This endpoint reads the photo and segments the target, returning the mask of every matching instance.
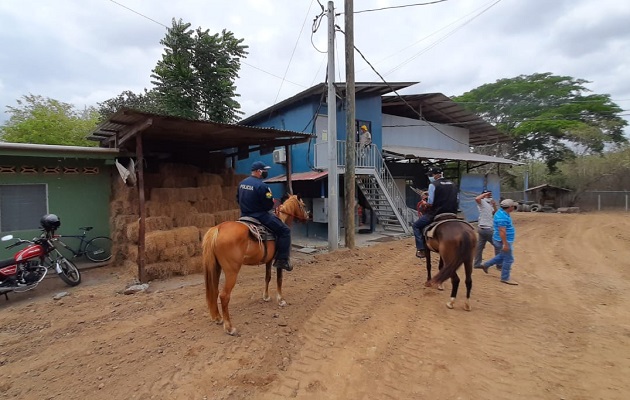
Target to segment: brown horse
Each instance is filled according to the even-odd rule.
[[[271,278],[271,268],[276,249],[275,241],[254,240],[249,228],[245,223],[234,221],[226,221],[212,228],[205,234],[202,245],[203,249],[202,261],[205,275],[206,298],[210,313],[211,319],[219,324],[223,323],[225,332],[231,335],[235,335],[236,331],[231,322],[228,307],[232,290],[236,283],[238,274],[242,265],[266,265],[265,287],[262,300],[269,301],[269,285]],[[290,227],[294,219],[306,221],[309,217],[302,200],[295,195],[291,195],[280,207],[279,213],[280,217]],[[277,267],[277,301],[280,306],[285,306],[286,302],[282,296],[282,269]],[[224,285],[219,295],[219,281],[222,270],[225,277]],[[218,308],[218,296],[221,300],[222,318]]]
[[[449,301],[446,305],[449,309],[453,308],[460,280],[456,272],[462,264],[464,264],[466,277],[465,282],[467,290],[466,302],[463,308],[467,311],[471,311],[470,301],[474,252],[477,242],[477,236],[474,228],[465,221],[457,219],[447,219],[438,223],[433,232],[431,237],[426,237],[426,245],[427,249],[426,256],[427,279],[426,286],[432,286],[437,283],[439,289],[444,281],[450,278],[452,284],[451,297]],[[438,274],[433,278],[431,276],[431,259],[430,255],[431,251],[439,253],[440,257]]]

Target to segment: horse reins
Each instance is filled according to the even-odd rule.
[[[285,202],[286,203],[282,204],[278,207],[278,213],[282,213],[286,215],[290,216],[298,220],[303,221],[308,221],[308,218],[303,218],[299,216],[292,214],[289,213],[285,211],[283,211],[283,207],[282,206],[287,203]],[[301,208],[303,207],[298,203],[298,207]],[[308,214],[305,210],[304,213],[308,215]]]

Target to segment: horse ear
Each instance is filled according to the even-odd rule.
[[[302,193],[297,193],[296,195],[299,201],[300,200],[302,199],[301,194]]]

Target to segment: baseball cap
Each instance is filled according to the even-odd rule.
[[[251,171],[262,170],[270,169],[271,167],[266,165],[261,161],[257,161],[253,163],[251,167]]]
[[[503,208],[507,208],[513,206],[517,206],[518,204],[518,203],[511,199],[505,199],[500,202],[500,206]]]
[[[437,167],[433,167],[429,168],[426,174],[427,175],[431,175],[442,174],[443,172],[443,170],[441,168]]]

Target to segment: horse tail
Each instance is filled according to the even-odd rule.
[[[467,229],[462,232],[460,245],[456,247],[455,254],[453,257],[448,257],[448,261],[432,280],[433,283],[441,284],[452,276],[465,261],[473,256],[474,248],[476,244],[474,238],[474,232]]]
[[[202,246],[202,262],[204,269],[204,278],[206,290],[206,298],[209,309],[213,310],[213,306],[216,306],[218,295],[218,284],[220,277],[220,266],[216,257],[215,252],[219,230],[216,226],[208,230],[203,239]]]

